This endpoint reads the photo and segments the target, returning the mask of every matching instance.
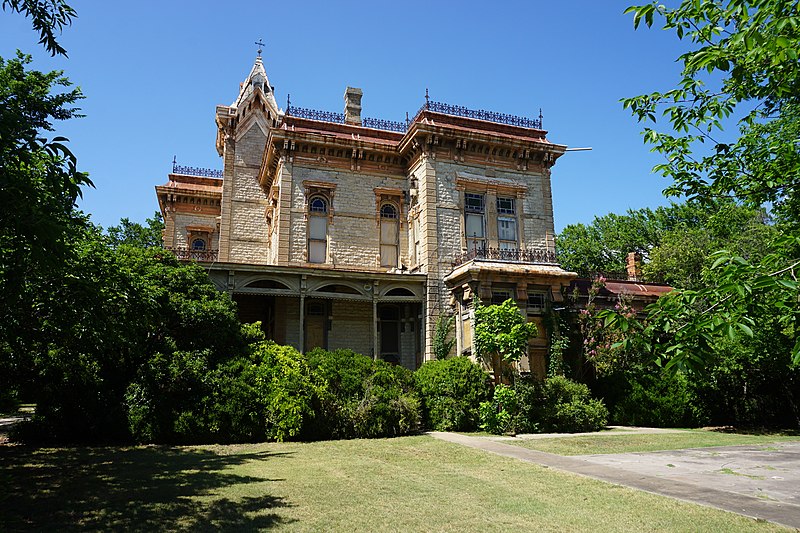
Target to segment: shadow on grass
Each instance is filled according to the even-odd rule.
[[[270,495],[270,487],[283,480],[241,475],[236,467],[252,460],[267,461],[285,460],[287,454],[263,452],[219,455],[210,450],[166,447],[118,448],[35,449],[20,446],[0,447],[0,530],[9,531],[103,530],[148,531],[230,530],[253,531],[287,523],[275,510],[291,505],[282,498]],[[236,494],[245,492],[249,495],[233,499],[219,495],[219,491]]]

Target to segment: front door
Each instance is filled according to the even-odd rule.
[[[400,311],[397,305],[385,305],[379,306],[380,334],[380,354],[382,359],[389,362],[396,363],[400,363]]]
[[[309,301],[306,305],[305,328],[305,342],[304,351],[309,351],[316,347],[327,348],[326,338],[327,330],[326,326],[327,322],[326,304],[322,301]]]

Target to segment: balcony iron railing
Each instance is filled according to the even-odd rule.
[[[180,247],[167,247],[165,249],[175,254],[177,259],[183,261],[212,262],[216,262],[218,259],[218,250],[197,250]]]
[[[456,256],[452,266],[456,267],[467,262],[472,260],[483,261],[491,261],[521,263],[557,265],[558,263],[555,252],[547,249],[504,249],[484,247],[471,250]]]
[[[527,128],[542,129],[542,118],[541,110],[538,118],[531,118],[485,110],[476,110],[461,106],[447,104],[442,102],[432,101],[426,95],[426,102],[417,112],[413,119],[408,119],[408,114],[405,122],[393,121],[368,117],[362,119],[362,126],[375,129],[404,133],[422,112],[429,111],[454,116],[462,117]],[[341,124],[345,123],[345,115],[341,113],[304,108],[288,105],[285,115],[327,122]]]
[[[219,178],[223,178],[223,172],[222,170],[179,165],[173,161],[173,174],[178,174],[182,175],[204,177]]]

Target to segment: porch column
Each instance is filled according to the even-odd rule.
[[[299,351],[304,352],[305,344],[304,346],[305,338],[304,324],[305,312],[305,295],[307,287],[307,275],[301,275],[300,284],[300,289],[299,330]]]
[[[299,318],[299,351],[304,352],[304,307],[305,295],[302,291],[300,295]]]
[[[377,301],[373,293],[373,359],[377,361],[379,348],[378,331],[378,324]]]

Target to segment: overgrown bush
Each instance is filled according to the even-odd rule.
[[[125,400],[127,407],[128,422],[131,434],[137,442],[152,443],[189,443],[208,442],[213,440],[203,404],[211,389],[207,352],[174,352],[168,356],[157,352],[141,369],[137,378],[127,389]]]
[[[663,371],[647,372],[630,373],[625,395],[613,407],[613,419],[616,424],[656,427],[690,427],[698,425],[697,415],[692,396],[687,384],[687,377],[683,374],[671,375]]]
[[[416,430],[420,422],[420,403],[413,386],[413,373],[408,369],[381,361],[375,361],[372,373],[364,383],[364,394],[354,413],[354,421],[355,435],[362,438],[391,437],[404,435]]]
[[[553,376],[541,382],[521,379],[517,385],[519,404],[519,426],[521,431],[530,432],[564,432],[568,433],[596,431],[607,425],[608,411],[602,401],[592,398],[588,387],[584,384],[575,382],[563,376]]]
[[[480,420],[479,405],[490,398],[490,390],[487,374],[467,357],[460,356],[449,359],[425,362],[415,373],[415,383],[421,398],[423,418],[426,427],[440,431],[467,431],[476,429]]]
[[[305,355],[317,386],[316,409],[317,417],[307,436],[313,439],[390,437],[407,434],[417,429],[421,419],[421,408],[419,399],[414,389],[413,373],[405,368],[369,358],[349,350],[328,351],[316,349]]]
[[[494,434],[516,433],[520,424],[519,415],[519,403],[516,390],[504,384],[500,384],[495,387],[493,396],[491,401],[480,403],[480,413],[481,429]]]

